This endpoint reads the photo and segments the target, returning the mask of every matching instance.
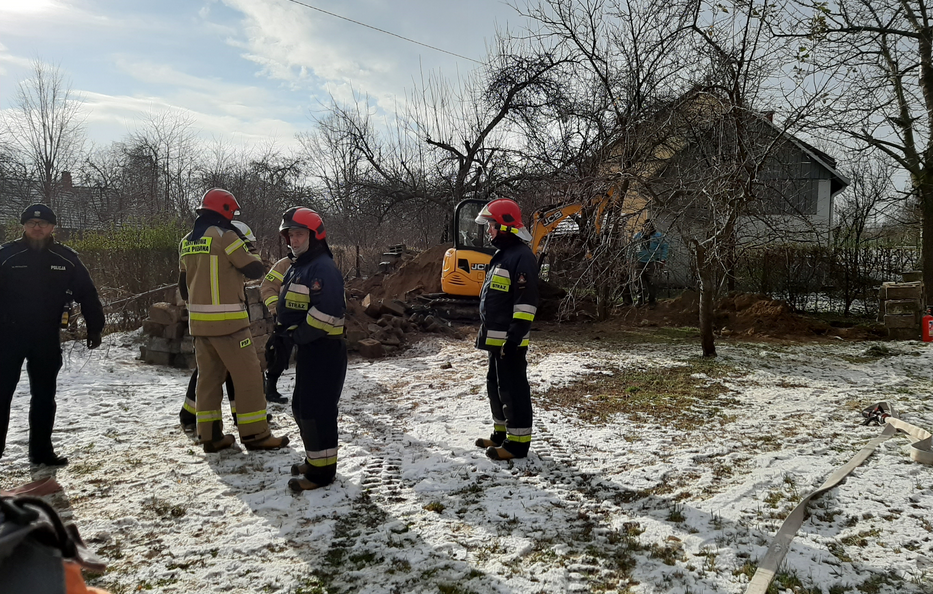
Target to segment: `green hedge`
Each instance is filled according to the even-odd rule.
[[[77,251],[82,261],[88,268],[105,304],[120,301],[120,305],[112,310],[109,322],[123,329],[135,328],[146,318],[150,304],[166,299],[163,292],[141,295],[160,286],[176,283],[178,276],[178,246],[182,237],[190,231],[190,225],[177,221],[169,221],[146,226],[138,225],[114,227],[104,231],[86,231],[79,235],[73,234],[65,243]],[[136,295],[142,296],[128,301],[121,301]]]

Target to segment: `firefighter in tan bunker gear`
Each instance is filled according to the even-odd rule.
[[[244,280],[261,278],[265,271],[260,258],[247,250],[247,242],[233,229],[232,220],[240,206],[229,191],[214,188],[204,194],[192,232],[181,242],[179,288],[188,305],[190,334],[194,337],[196,359],[199,372],[196,397],[197,409],[197,435],[206,453],[215,452],[234,445],[235,437],[223,433],[221,408],[223,383],[228,372],[232,378],[236,393],[238,429],[241,440],[248,450],[278,449],[288,444],[288,437],[273,437],[268,425],[260,363],[252,344],[244,291]]]
[[[288,399],[277,391],[278,379],[287,368],[294,348],[294,343],[289,334],[284,332],[274,332],[266,344],[265,356],[266,364],[265,394],[268,402],[285,404]],[[260,292],[262,300],[273,317],[277,319],[277,307],[281,286],[286,274],[294,261],[294,255],[290,254],[276,262],[264,278],[260,286]]]

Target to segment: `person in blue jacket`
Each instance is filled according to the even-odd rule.
[[[488,351],[487,391],[495,429],[489,437],[476,439],[476,446],[485,449],[488,457],[494,460],[506,460],[527,457],[532,437],[532,406],[526,359],[531,324],[537,311],[539,297],[537,260],[526,242],[532,238],[523,224],[520,208],[514,201],[502,198],[494,200],[485,206],[475,220],[480,224],[486,224],[490,241],[497,249],[486,269],[486,276],[480,297],[481,326],[476,343],[477,348]]]
[[[334,263],[333,256],[327,244],[324,223],[319,214],[309,208],[300,207],[284,213],[280,230],[295,257],[283,280],[277,305],[276,333],[288,333],[297,347],[296,380],[292,403],[292,410],[304,444],[305,454],[303,462],[292,466],[291,472],[295,477],[287,483],[292,491],[315,489],[331,484],[336,476],[338,439],[338,405],[347,371],[347,347],[343,336],[346,305],[343,276]]]
[[[669,247],[662,233],[657,231],[652,221],[647,219],[641,231],[635,234],[633,240],[636,251],[636,270],[640,283],[639,291],[640,301],[643,305],[646,301],[649,306],[656,304],[657,292],[657,279],[663,269],[667,259]]]

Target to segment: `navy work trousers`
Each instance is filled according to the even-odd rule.
[[[493,418],[506,421],[507,438],[502,447],[516,456],[526,456],[529,450],[532,422],[532,407],[530,387],[527,378],[526,348],[519,348],[513,354],[504,355],[497,352],[490,352],[487,376],[487,393]]]
[[[298,345],[296,364],[296,382],[292,403],[292,409],[305,448],[306,460],[310,469],[305,475],[307,479],[321,486],[331,483],[336,477],[338,437],[338,404],[346,376],[347,364],[347,348],[344,339],[321,338],[305,345]]]
[[[12,398],[20,379],[22,367],[25,360],[30,386],[31,396],[29,414],[29,458],[43,458],[54,452],[51,439],[56,411],[55,397],[58,373],[62,366],[62,352],[58,331],[34,336],[16,329],[0,328],[0,370],[0,457],[3,453],[10,420]]]

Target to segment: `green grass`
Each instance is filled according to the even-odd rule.
[[[438,501],[433,501],[423,506],[423,509],[437,513],[443,512],[445,508],[444,504]]]
[[[725,396],[728,391],[724,386],[708,379],[724,377],[734,370],[730,365],[714,359],[696,357],[687,361],[685,365],[659,368],[637,368],[627,367],[609,368],[610,374],[596,374],[584,377],[578,382],[567,386],[552,388],[540,396],[540,400],[545,407],[573,409],[583,420],[592,423],[607,423],[616,414],[625,414],[637,420],[645,419],[658,422],[680,430],[694,429],[709,423],[730,421],[731,417],[724,414],[720,408],[733,402]],[[699,374],[706,377],[692,377]]]
[[[819,587],[809,588],[803,585],[796,573],[784,571],[777,573],[767,590],[767,594],[781,594],[789,590],[797,594],[823,594],[823,592]],[[747,560],[743,565],[733,571],[733,576],[744,575],[750,580],[757,569],[757,565]]]

